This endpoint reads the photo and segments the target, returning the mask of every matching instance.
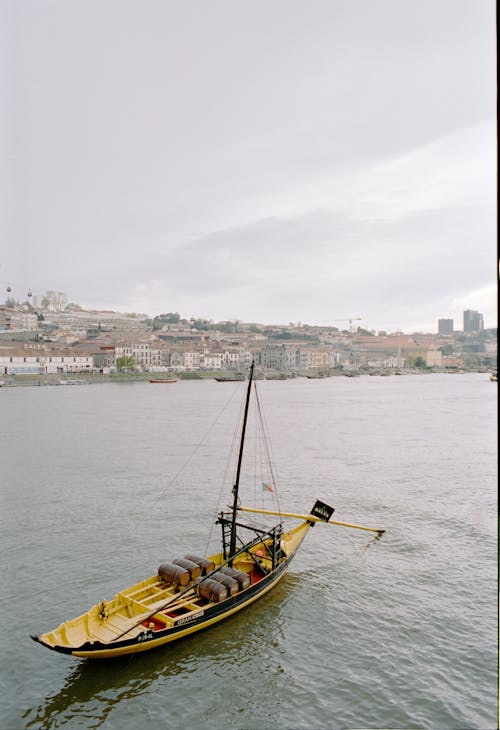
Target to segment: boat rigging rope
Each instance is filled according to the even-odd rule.
[[[240,425],[243,417],[244,403],[242,401],[234,429],[231,443],[229,451],[227,455],[225,467],[220,484],[219,491],[216,503],[216,510],[211,520],[205,548],[205,556],[209,551],[209,546],[211,542],[215,528],[215,519],[220,511],[224,509],[224,500],[227,499],[228,475],[229,470],[234,460],[233,456],[236,451],[237,442],[239,437]],[[231,401],[236,392],[240,391],[241,382],[231,395]],[[232,482],[234,485],[235,479],[235,474],[233,474]]]
[[[166,492],[185,470],[201,447],[205,445],[211,432],[229,406],[238,391],[238,388],[234,388],[229,397],[210,425],[202,439],[196,445],[185,461],[175,474],[171,477],[160,492],[160,496],[163,497]]]
[[[259,421],[261,428],[261,440],[266,456],[266,461],[270,472],[273,489],[273,499],[276,505],[277,511],[281,513],[277,484],[278,480],[275,468],[273,470],[273,465],[274,461],[272,457],[272,453],[270,439],[268,434],[268,430],[256,383],[254,383],[256,404]]]

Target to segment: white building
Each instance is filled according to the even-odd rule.
[[[38,327],[38,317],[30,310],[26,310],[20,307],[14,307],[0,306],[0,331],[35,331]]]
[[[93,358],[91,354],[82,354],[74,355],[67,352],[45,351],[38,351],[31,349],[19,348],[15,350],[0,352],[0,373],[5,375],[14,374],[46,374],[91,372],[93,368]]]
[[[187,369],[198,369],[200,366],[202,358],[202,353],[197,351],[185,351],[183,354],[183,366]]]

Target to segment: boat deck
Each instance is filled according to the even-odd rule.
[[[128,640],[143,634],[145,628],[155,632],[172,628],[180,617],[188,619],[203,610],[216,604],[197,594],[194,581],[182,589],[170,583],[165,583],[157,574],[120,592],[110,602],[105,600],[77,618],[67,621],[51,632],[40,636],[41,640],[49,646],[77,647],[89,641],[94,642],[109,643],[126,634]],[[243,562],[238,564],[238,568],[250,575],[251,585],[260,581],[265,574],[248,558]],[[174,598],[179,593],[179,599]]]

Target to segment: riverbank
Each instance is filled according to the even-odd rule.
[[[218,379],[224,378],[237,380],[232,373],[224,371],[184,371],[164,373],[125,373],[103,374],[99,373],[33,374],[27,374],[5,375],[0,381],[0,387],[49,386],[65,386],[95,384],[147,382],[152,379],[158,380],[165,379],[189,380]],[[290,376],[283,374],[279,377],[272,371],[262,374],[261,378],[272,380],[285,379],[296,377],[307,378],[311,379],[337,377],[394,376],[422,375],[440,373],[449,374],[482,373],[489,377],[492,371],[484,369],[467,371],[463,370],[434,369],[426,369],[389,371],[391,370],[366,371],[344,371],[338,370],[327,372],[303,371]]]

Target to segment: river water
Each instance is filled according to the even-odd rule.
[[[162,560],[207,548],[237,411],[243,385],[210,381],[185,381],[163,386],[146,383],[0,389],[1,518],[0,543],[2,557],[0,729],[34,728],[150,728],[306,730],[372,728],[494,729],[498,723],[497,556],[497,386],[484,374],[429,375],[263,381],[259,384],[279,479],[281,508],[285,511],[308,511],[317,497],[336,507],[335,519],[387,529],[382,539],[357,530],[319,525],[312,529],[285,577],[274,591],[232,618],[187,639],[144,654],[101,663],[75,659],[49,651],[31,641],[28,634],[44,632],[131,584],[154,573]]]

